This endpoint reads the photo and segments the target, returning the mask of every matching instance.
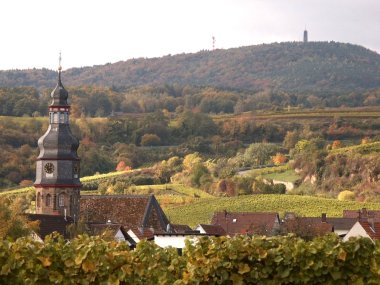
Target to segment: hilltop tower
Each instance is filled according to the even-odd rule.
[[[79,210],[80,190],[81,186],[80,179],[80,159],[77,154],[79,143],[78,139],[74,137],[70,130],[69,119],[70,106],[67,101],[68,97],[68,93],[62,84],[61,79],[61,54],[59,58],[58,79],[57,85],[51,94],[52,101],[48,108],[49,110],[49,126],[46,132],[38,141],[39,153],[36,164],[36,179],[34,183],[36,190],[36,214],[63,215],[71,216],[77,222],[79,215]]]
[[[303,35],[303,42],[306,43],[308,42],[308,32],[305,28]]]

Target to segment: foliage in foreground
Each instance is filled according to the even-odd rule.
[[[181,257],[174,248],[163,249],[150,242],[142,241],[135,250],[130,250],[126,244],[113,241],[105,241],[98,237],[80,236],[69,243],[57,236],[49,236],[43,244],[25,238],[12,242],[6,240],[0,242],[0,284],[7,284],[177,284],[328,284],[378,284],[380,277],[380,245],[364,238],[342,242],[338,237],[331,235],[308,242],[293,236],[271,238],[240,236],[233,238],[202,238],[195,244],[188,243]]]

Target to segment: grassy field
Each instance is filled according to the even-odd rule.
[[[327,118],[341,117],[342,118],[373,118],[380,117],[380,112],[379,108],[344,108],[346,109],[338,108],[327,108],[325,109],[315,110],[313,109],[285,110],[278,112],[270,112],[266,111],[262,113],[258,112],[255,113],[251,112],[245,112],[241,114],[230,114],[214,115],[213,119],[217,121],[221,121],[231,119],[253,119],[257,120],[278,119],[302,119]]]
[[[327,213],[327,216],[334,217],[342,216],[343,210],[348,209],[356,210],[364,207],[368,209],[380,210],[380,203],[366,203],[347,201],[339,201],[335,199],[331,199],[307,196],[287,195],[254,195],[250,196],[243,196],[227,198],[210,198],[200,199],[189,205],[178,206],[164,209],[172,223],[188,224],[194,226],[200,223],[210,223],[214,211],[221,211],[225,210],[229,211],[246,212],[250,211],[263,212],[277,212],[282,216],[287,212],[294,212],[303,216],[319,216],[323,213]]]
[[[290,170],[288,170],[281,172],[276,172],[262,175],[262,177],[267,179],[271,179],[288,182],[292,182],[292,183],[301,178],[300,177],[294,170],[288,169]]]
[[[380,142],[372,142],[374,143],[370,143],[357,145],[345,147],[335,149],[330,151],[330,153],[335,154],[354,153],[358,153],[363,155],[378,152],[376,153],[380,152]]]
[[[136,190],[136,194],[150,194],[170,196],[188,196],[198,198],[209,198],[213,197],[212,195],[205,192],[199,189],[187,186],[180,184],[164,184],[160,185],[147,185],[133,186]]]

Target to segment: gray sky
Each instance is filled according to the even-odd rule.
[[[141,57],[156,57],[169,54],[188,53],[212,48],[212,36],[216,37],[216,48],[228,48],[265,43],[301,40],[305,25],[309,33],[309,41],[327,41],[348,42],[361,45],[380,53],[380,0],[184,0],[67,0],[63,1],[51,0],[1,0],[0,5],[0,26],[1,34],[0,57],[0,69],[48,68],[56,69],[58,62],[58,55],[61,50],[63,69],[114,62]]]

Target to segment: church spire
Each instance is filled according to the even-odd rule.
[[[61,73],[62,69],[61,62],[62,58],[61,57],[61,50],[59,53],[59,59],[58,74],[58,85],[63,87],[61,80]]]
[[[61,74],[62,70],[61,61],[61,51],[59,54],[58,79],[58,81],[56,86],[54,90],[53,90],[51,94],[52,102],[50,106],[68,106],[68,102],[67,101],[68,97],[68,93],[66,89],[64,87],[61,80]]]

